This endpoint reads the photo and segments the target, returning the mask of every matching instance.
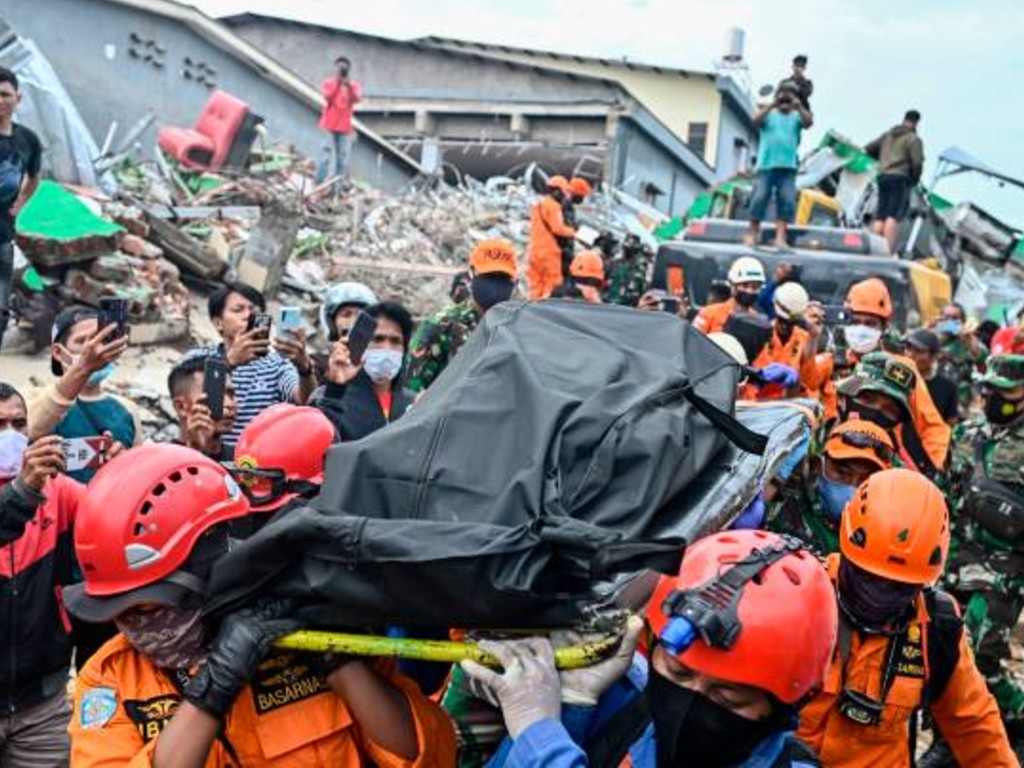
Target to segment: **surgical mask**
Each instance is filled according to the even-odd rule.
[[[963,325],[961,321],[956,319],[946,319],[936,322],[936,330],[938,333],[950,336],[959,336],[962,330]]]
[[[8,480],[18,476],[22,467],[24,454],[28,445],[28,438],[20,432],[14,429],[6,429],[0,433],[0,480]]]
[[[884,633],[886,629],[904,621],[913,602],[922,589],[921,585],[903,583],[877,576],[858,567],[844,557],[840,561],[838,577],[838,602],[844,613],[862,630],[871,633]]]
[[[189,669],[203,661],[207,654],[206,641],[206,629],[202,619],[201,608],[187,609],[174,606],[165,606],[152,610],[137,610],[129,611],[115,618],[114,622],[133,648],[159,668],[168,670]]]
[[[839,523],[843,511],[856,492],[856,487],[835,482],[821,474],[818,481],[817,490],[826,516],[831,523]]]
[[[783,727],[779,715],[760,720],[753,720],[737,715],[699,692],[675,684],[652,668],[645,693],[651,713],[657,749],[657,765],[661,768],[689,765],[711,768],[737,765],[747,760],[763,741]]]
[[[848,346],[853,352],[862,355],[872,352],[878,347],[882,334],[882,330],[865,325],[859,324],[844,327],[844,336]]]
[[[97,387],[113,374],[116,368],[115,363],[111,362],[100,369],[91,373],[87,380],[86,386],[92,388]],[[65,372],[70,368],[75,367],[80,361],[81,355],[68,353],[70,361],[66,363],[62,362]]]
[[[1021,414],[1021,400],[1010,400],[1006,398],[997,390],[993,390],[985,397],[984,408],[984,414],[989,423],[997,425],[1004,425],[1015,421]]]
[[[759,295],[755,292],[743,291],[735,291],[734,298],[739,305],[745,308],[750,308],[754,306]]]
[[[372,381],[376,383],[382,383],[394,380],[402,368],[404,357],[401,351],[386,349],[367,349],[364,355],[363,362],[363,368]]]

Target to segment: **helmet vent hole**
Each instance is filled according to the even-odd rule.
[[[890,555],[888,558],[889,561],[895,563],[899,565],[906,565],[906,561],[904,558],[893,555]]]
[[[933,551],[930,557],[929,561],[929,565],[934,566],[939,566],[942,562],[942,552],[941,547],[937,547]]]
[[[752,582],[758,586],[763,585],[764,581],[764,574],[765,573],[761,572],[754,575],[751,579]]]
[[[850,537],[851,543],[862,548],[866,546],[866,531],[862,528],[857,528]]]
[[[140,537],[146,533],[146,526],[141,523],[136,523],[133,529],[133,536]]]
[[[144,501],[141,507],[139,514],[143,516],[150,514],[152,511],[152,503],[148,501]]]
[[[787,565],[783,565],[782,570],[793,585],[797,586],[801,586],[801,577],[797,572]]]
[[[898,533],[897,538],[899,542],[904,543],[909,539],[909,529],[904,528]]]
[[[160,496],[166,492],[166,486],[164,483],[160,483],[154,487],[152,493],[155,496]]]
[[[194,466],[189,466],[186,470],[189,475],[194,476],[199,475],[199,469]]]
[[[174,483],[179,483],[183,479],[183,475],[180,471],[176,471],[169,475],[169,480]]]

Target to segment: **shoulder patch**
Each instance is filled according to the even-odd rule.
[[[99,729],[112,719],[117,709],[117,698],[114,689],[106,687],[91,688],[83,694],[81,702],[80,725],[85,730]]]

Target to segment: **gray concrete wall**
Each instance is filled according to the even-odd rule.
[[[685,211],[695,197],[706,188],[706,184],[685,165],[666,151],[644,131],[631,122],[623,121],[620,125],[615,152],[616,173],[615,184],[628,194],[644,199],[643,186],[650,182],[666,193],[657,199],[655,207],[669,215],[675,215]]]
[[[756,135],[748,129],[743,120],[725,105],[723,101],[718,141],[718,161],[715,171],[716,179],[723,180],[732,176],[750,166],[753,155],[756,150]],[[748,146],[741,154],[736,151],[736,139],[744,140]]]
[[[449,53],[401,41],[394,41],[280,20],[244,16],[228,22],[233,31],[311,83],[318,85],[332,72],[334,59],[343,54],[353,61],[352,76],[363,85],[366,95],[375,99],[467,99],[488,102],[512,102],[519,101],[564,103],[573,101],[614,100],[619,92],[616,87],[592,80],[575,78],[522,67],[514,67],[480,57]]]
[[[20,35],[33,39],[51,62],[99,143],[113,120],[120,122],[120,135],[149,110],[157,115],[156,125],[141,137],[145,155],[149,157],[156,142],[156,127],[166,124],[192,126],[213,90],[194,79],[205,72],[221,88],[248,102],[266,121],[270,139],[291,142],[302,152],[318,157],[324,140],[317,126],[318,110],[298,96],[261,77],[251,66],[210,43],[185,24],[102,0],[3,0],[3,17]],[[357,142],[352,159],[354,175],[386,189],[398,189],[409,180],[410,168],[365,138]],[[155,57],[151,63],[129,55],[131,47]]]

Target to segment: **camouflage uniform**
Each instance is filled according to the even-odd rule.
[[[838,528],[828,518],[812,485],[801,482],[790,482],[784,487],[777,502],[772,505],[766,519],[765,527],[768,531],[796,536],[806,544],[808,550],[822,558],[839,551]]]
[[[620,255],[608,263],[608,281],[603,298],[604,302],[635,307],[647,289],[647,278],[653,258],[651,250],[642,244],[637,237],[632,235],[626,238]]]
[[[429,387],[459,351],[480,320],[480,314],[472,300],[461,303],[449,305],[421,323],[412,340],[409,353],[410,359],[407,385],[414,391],[422,391]]]
[[[964,605],[964,616],[979,670],[983,673],[1015,740],[1024,735],[1024,686],[1000,663],[1010,658],[1009,639],[1024,606],[1024,538],[1005,539],[1005,530],[995,531],[983,524],[973,510],[972,494],[976,493],[979,478],[996,481],[1024,506],[1024,416],[1019,416],[1009,424],[996,426],[981,415],[959,426],[955,434],[952,457],[950,498],[953,517],[951,552],[945,579],[950,589]],[[1024,356],[998,356],[991,358],[984,383],[997,388],[1024,384]],[[1017,369],[1012,379],[1000,377],[1000,359],[1016,359]]]
[[[943,336],[943,343],[937,359],[937,371],[956,383],[959,401],[963,412],[966,413],[972,402],[972,391],[973,375],[977,367],[978,358],[972,354],[968,346],[958,337],[949,338]]]

